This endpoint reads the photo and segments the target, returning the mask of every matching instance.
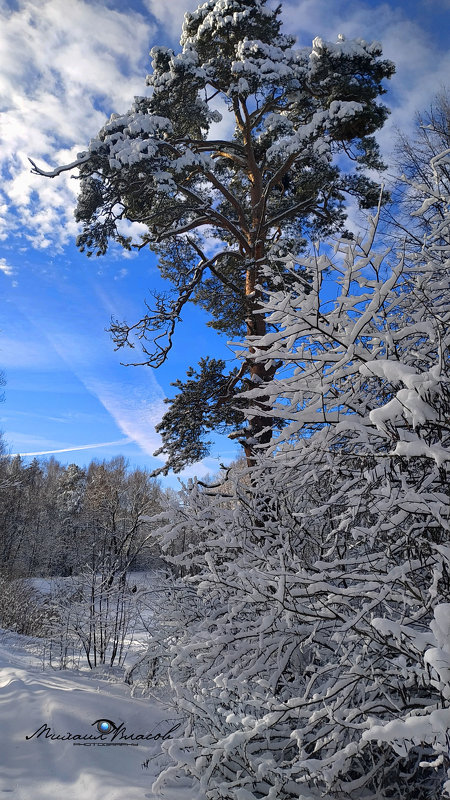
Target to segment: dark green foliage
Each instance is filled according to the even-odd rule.
[[[155,454],[168,453],[169,457],[167,464],[152,474],[167,474],[170,468],[177,472],[186,465],[199,461],[209,453],[210,441],[204,441],[204,433],[213,430],[225,433],[242,426],[245,417],[238,407],[243,405],[234,386],[238,378],[238,370],[234,369],[228,375],[224,374],[225,366],[224,360],[208,358],[200,359],[198,372],[191,366],[187,372],[187,381],[178,380],[170,384],[180,391],[173,399],[165,399],[170,406],[163,419],[156,429],[162,435],[163,445]]]

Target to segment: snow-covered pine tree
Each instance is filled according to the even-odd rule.
[[[155,367],[164,362],[171,347],[174,330],[186,301],[195,302],[212,316],[210,326],[229,335],[264,335],[266,322],[260,306],[265,290],[280,280],[291,280],[282,258],[288,251],[298,255],[310,235],[316,237],[343,227],[345,197],[352,194],[365,209],[377,204],[378,187],[363,171],[382,167],[374,134],[386,120],[387,109],[376,100],[384,92],[382,81],[394,73],[392,62],[380,60],[381,46],[361,40],[346,41],[342,35],[334,45],[316,37],[311,47],[294,48],[294,38],[281,32],[280,5],[274,10],[266,0],[209,0],[185,16],[179,53],[162,46],[152,48],[153,72],[148,79],[152,96],[136,98],[129,113],[113,116],[74,163],[47,173],[35,167],[36,172],[53,177],[65,169],[79,167],[82,189],[75,217],[84,224],[77,244],[88,253],[104,254],[111,239],[128,248],[149,246],[158,254],[161,273],[173,283],[172,294],[155,297],[155,308],[134,324],[114,320],[111,330],[117,347],[142,345],[145,363]],[[159,426],[168,459],[161,473],[197,461],[208,452],[202,434],[221,425],[237,434],[242,427],[242,414],[234,398],[242,387],[272,379],[276,366],[252,361],[225,375],[223,361],[204,359],[197,374],[192,367],[188,382],[175,384],[181,393]],[[255,435],[270,440],[270,426],[257,410],[240,436],[250,459]],[[122,220],[143,223],[148,230],[136,243],[123,234]],[[262,265],[271,264],[270,279],[263,276]]]
[[[165,548],[180,531],[196,532],[182,562],[191,573],[186,582],[197,592],[199,606],[188,623],[184,615],[172,648],[170,678],[178,706],[188,721],[183,737],[165,745],[173,763],[159,778],[156,789],[184,774],[190,776],[197,797],[220,799],[320,800],[437,800],[450,795],[448,748],[450,695],[448,599],[450,567],[448,466],[450,462],[449,395],[449,198],[440,177],[450,158],[448,151],[433,161],[433,189],[422,189],[422,211],[435,206],[433,229],[413,267],[401,253],[389,253],[376,238],[378,217],[372,219],[368,236],[340,243],[336,260],[316,254],[304,265],[316,275],[314,288],[306,292],[298,281],[290,294],[272,291],[268,307],[283,331],[247,343],[252,358],[283,360],[285,374],[268,386],[274,413],[288,422],[272,445],[272,453],[252,469],[252,481],[238,480],[229,498],[196,487],[183,507],[173,511],[165,534]],[[331,300],[323,278],[331,265],[339,277],[337,298]]]

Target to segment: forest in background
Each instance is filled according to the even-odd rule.
[[[150,543],[149,535],[154,526],[153,518],[163,509],[166,495],[146,470],[129,469],[125,459],[120,456],[106,462],[91,462],[85,470],[73,464],[64,467],[54,459],[26,462],[17,456],[12,459],[3,458],[0,463],[0,558],[3,571],[12,577],[69,576],[87,566],[96,569],[102,552],[110,547],[121,552],[124,565],[128,571],[148,568],[156,554],[155,543]]]

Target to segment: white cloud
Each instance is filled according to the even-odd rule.
[[[73,241],[77,227],[73,217],[77,185],[68,172],[51,181],[31,174],[28,156],[47,168],[72,160],[98,131],[111,111],[127,110],[135,94],[145,94],[145,74],[149,67],[148,50],[160,38],[150,20],[125,6],[123,11],[114,10],[95,0],[18,0],[15,8],[0,0],[2,69],[0,77],[0,99],[4,110],[0,140],[0,164],[3,168],[3,182],[0,194],[0,241],[14,231],[36,247],[43,249]],[[449,78],[450,54],[438,52],[430,38],[407,14],[407,8],[382,3],[371,5],[343,0],[285,0],[283,7],[284,30],[296,33],[301,44],[309,44],[317,34],[334,40],[338,33],[383,41],[384,55],[397,63],[397,70],[384,101],[393,109],[390,120],[378,136],[386,154],[391,149],[396,127],[411,128],[415,111],[426,108],[433,96]],[[196,8],[197,0],[186,5],[185,0],[145,0],[144,6],[175,42],[178,38],[186,8]],[[214,135],[230,134],[230,115],[224,109],[224,121],[214,130]],[[446,6],[444,0],[430,0],[437,13]]]
[[[146,225],[135,221],[131,222],[129,220],[123,219],[118,222],[117,227],[120,234],[125,237],[131,237],[135,241],[139,241],[141,235],[149,231]],[[120,255],[126,257],[136,253],[136,251],[128,251],[120,249]]]
[[[95,396],[111,416],[118,427],[125,435],[137,443],[146,454],[151,456],[161,445],[160,437],[154,429],[165,413],[164,394],[151,369],[144,367],[134,367],[125,375],[126,368],[113,363],[111,351],[106,349],[106,343],[97,342],[94,348],[90,331],[84,335],[78,332],[65,333],[50,330],[47,335],[54,349],[89,392]]]
[[[136,378],[133,374],[133,384],[114,381],[105,382],[86,375],[82,379],[85,386],[95,395],[112,417],[116,424],[125,435],[136,442],[147,455],[151,456],[161,445],[161,439],[155,430],[155,426],[161,419],[166,409],[162,393],[156,392],[151,380],[145,381],[145,385],[136,385]],[[165,461],[162,457],[158,460]]]
[[[80,0],[19,0],[15,10],[0,0],[0,50],[2,54],[2,72],[0,76],[0,99],[3,107],[0,155],[4,176],[0,206],[0,239],[9,231],[19,230],[36,247],[44,248],[56,242],[63,244],[73,239],[76,229],[73,213],[77,184],[69,175],[63,175],[56,182],[30,175],[29,155],[41,165],[49,167],[72,160],[98,131],[111,111],[125,111],[135,94],[145,94],[145,72],[154,29],[143,16],[129,9],[117,11],[99,3]]]
[[[14,269],[7,263],[5,258],[0,258],[0,272],[2,272],[8,277],[12,277],[15,273]]]
[[[167,31],[172,36],[179,41],[183,21],[186,11],[193,10],[200,4],[193,0],[186,2],[186,0],[149,0],[144,0],[146,8]]]
[[[210,130],[210,134],[212,138],[223,139],[227,139],[233,135],[236,125],[234,115],[230,107],[223,98],[217,97],[212,104],[212,108],[220,113],[222,118],[220,121],[212,124]]]
[[[120,365],[120,355],[114,353],[109,339],[98,323],[99,308],[107,314],[115,310],[104,291],[98,290],[95,305],[83,304],[82,295],[71,289],[67,295],[62,284],[60,302],[42,309],[29,304],[14,303],[18,320],[8,337],[2,337],[0,344],[0,365],[5,368],[60,370],[65,366],[103,406],[126,437],[136,442],[146,454],[150,455],[161,446],[160,436],[156,433],[155,428],[165,412],[164,393],[151,369],[142,367],[126,368]],[[66,310],[63,329],[55,312],[61,301]],[[37,446],[36,450],[45,450],[64,446],[55,444]],[[29,443],[25,449],[32,450]]]

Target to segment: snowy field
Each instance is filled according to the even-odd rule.
[[[142,698],[131,697],[129,686],[119,679],[108,680],[108,669],[56,671],[48,667],[42,669],[42,641],[0,630],[0,796],[23,800],[59,800],[67,796],[79,800],[93,800],[105,796],[110,800],[133,800],[162,797],[172,800],[188,800],[194,795],[185,787],[173,788],[164,795],[155,795],[150,788],[167,759],[161,748],[163,737],[177,724],[176,713],[162,700],[162,695]],[[116,728],[101,737],[97,726],[102,719],[112,722]]]

